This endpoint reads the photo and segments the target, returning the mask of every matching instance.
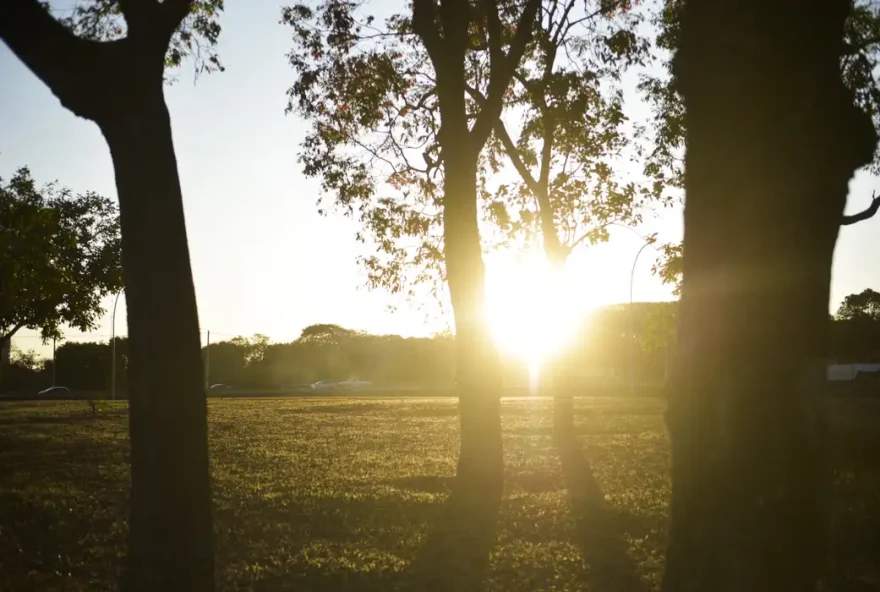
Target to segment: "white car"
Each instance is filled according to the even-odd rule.
[[[313,390],[328,390],[336,388],[337,384],[333,382],[327,381],[318,381],[318,382],[311,384],[310,387]]]
[[[66,387],[62,386],[54,386],[43,390],[38,393],[39,396],[69,394],[70,390]]]

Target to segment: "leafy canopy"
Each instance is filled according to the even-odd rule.
[[[381,19],[367,13],[362,2],[325,1],[297,4],[282,10],[282,21],[292,28],[294,46],[288,57],[299,78],[290,89],[288,109],[312,123],[299,158],[306,175],[321,178],[323,192],[318,209],[327,212],[326,197],[331,196],[333,206],[362,223],[357,238],[376,250],[360,259],[367,272],[367,285],[414,297],[416,285],[426,286],[437,297],[445,277],[442,237],[444,158],[441,148],[439,96],[435,66],[443,68],[443,47],[458,47],[459,33],[466,30],[463,46],[466,85],[476,93],[465,96],[465,110],[453,133],[467,132],[469,136],[455,139],[461,150],[475,149],[479,171],[487,170],[489,154],[482,148],[494,120],[485,114],[494,112],[527,40],[539,2],[495,1],[488,0],[465,3],[461,14],[439,16],[432,0],[421,0],[412,7],[421,11],[418,35],[411,14],[390,14]],[[457,33],[442,30],[446,17],[456,21]],[[450,73],[461,67],[457,57],[448,64]],[[487,175],[479,175],[481,185],[485,185]]]
[[[20,168],[6,184],[0,179],[0,315],[0,336],[8,337],[22,328],[39,330],[44,340],[61,337],[60,328],[64,323],[84,331],[94,329],[97,319],[104,313],[100,300],[109,293],[116,292],[122,288],[120,228],[116,207],[111,200],[91,192],[74,196],[66,189],[59,190],[52,184],[38,190],[28,168]]]
[[[837,320],[864,321],[880,321],[880,293],[870,289],[866,289],[860,293],[847,295],[837,311]]]
[[[503,173],[507,161],[516,170],[518,181],[498,184],[489,200],[488,214],[503,232],[505,242],[522,238],[528,243],[540,229],[546,254],[555,262],[563,262],[572,249],[582,243],[592,244],[608,240],[608,227],[613,224],[634,225],[641,221],[643,204],[663,197],[664,179],[656,173],[652,183],[636,183],[637,168],[630,165],[642,157],[642,129],[628,120],[624,108],[622,77],[628,69],[646,65],[650,58],[650,43],[639,31],[645,15],[628,2],[586,2],[582,6],[563,0],[543,0],[539,25],[507,96],[505,115],[497,123],[488,161],[491,174]],[[468,91],[480,101],[486,100],[475,88]]]

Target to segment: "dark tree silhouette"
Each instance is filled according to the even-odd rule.
[[[457,380],[460,389],[461,447],[457,474],[464,482],[484,485],[500,492],[503,476],[500,412],[500,375],[496,349],[485,321],[485,274],[477,215],[477,172],[479,156],[502,110],[504,97],[532,34],[540,4],[540,0],[527,0],[511,32],[502,29],[499,5],[491,0],[480,3],[477,14],[472,16],[471,3],[462,0],[437,4],[432,0],[414,0],[412,28],[425,48],[435,71],[439,116],[438,144],[443,163],[443,218],[445,270],[455,317],[458,352],[456,364]],[[472,42],[472,20],[485,23],[490,59],[486,96],[477,119],[470,126],[466,99],[467,73],[466,57]]]
[[[839,63],[845,85],[851,90],[855,104],[870,117],[876,129],[880,132],[880,68],[880,12],[874,0],[853,0],[845,24],[845,40]],[[686,127],[684,107],[672,71],[656,76],[648,76],[643,79],[640,88],[654,108],[654,148],[646,161],[645,171],[652,175],[662,173],[672,185],[680,186],[682,182],[682,161],[679,157],[684,145]],[[675,52],[679,40],[681,13],[686,0],[666,0],[655,21],[658,33],[655,44],[662,49]],[[681,244],[664,245],[654,271],[664,282],[674,285],[677,294],[681,278]],[[872,218],[880,209],[880,198],[874,193],[868,205],[855,213],[841,216],[841,225],[852,225]],[[880,173],[880,150],[876,150],[870,168],[873,173]]]
[[[824,564],[822,437],[824,431],[820,410],[828,351],[828,306],[832,258],[852,174],[871,161],[877,138],[869,116],[855,105],[852,91],[844,84],[840,64],[845,51],[844,32],[851,5],[848,0],[830,0],[808,10],[795,0],[703,1],[685,1],[673,69],[675,83],[683,98],[686,128],[684,252],[676,366],[669,392],[667,419],[673,450],[672,522],[663,589],[669,592],[704,590],[770,592],[813,590]]]
[[[22,328],[39,330],[44,340],[61,337],[60,326],[67,324],[83,331],[94,329],[96,321],[104,311],[101,305],[101,298],[122,288],[121,251],[118,212],[112,201],[91,192],[74,196],[67,189],[58,190],[51,184],[41,189],[37,187],[27,168],[22,168],[4,185],[0,179],[0,303],[0,342],[10,339]]]
[[[880,321],[880,293],[871,289],[865,289],[860,293],[847,295],[837,311],[837,318],[840,320],[857,320]]]
[[[98,0],[77,5],[68,19],[58,22],[38,0],[9,0],[0,4],[0,38],[73,114],[97,123],[108,144],[114,165],[121,218],[123,262],[130,340],[129,386],[132,490],[128,571],[125,586],[132,590],[213,590],[213,544],[207,440],[206,407],[200,354],[198,321],[171,124],[163,93],[166,65],[177,65],[189,50],[203,42],[212,47],[220,30],[215,20],[223,1]],[[210,54],[204,68],[220,67],[215,55]]]

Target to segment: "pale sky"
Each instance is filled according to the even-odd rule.
[[[295,339],[303,327],[316,322],[329,322],[367,331],[423,335],[442,328],[442,322],[424,323],[424,313],[404,307],[389,313],[387,294],[366,291],[355,258],[362,247],[354,241],[355,223],[332,214],[328,219],[317,214],[318,181],[303,178],[295,157],[307,127],[294,116],[285,116],[286,90],[295,80],[284,56],[291,47],[289,30],[279,24],[280,3],[232,0],[223,16],[219,51],[227,71],[193,80],[190,69],[182,69],[177,83],[166,90],[182,184],[192,264],[202,328],[212,330],[212,340],[261,332],[278,342]],[[114,175],[108,149],[96,126],[69,113],[5,46],[0,43],[0,177],[8,179],[17,167],[27,165],[39,183],[55,180],[76,192],[91,190],[115,199]],[[630,270],[642,240],[626,230],[614,229],[610,244],[576,254],[576,268],[584,270],[583,301],[591,305],[629,301]],[[880,244],[880,218],[843,229],[836,253],[830,308],[834,310],[845,295],[869,287],[880,288],[880,268],[872,262]],[[649,247],[642,253],[635,271],[634,300],[669,300],[671,292],[649,272],[655,256]],[[680,208],[664,211],[638,230],[643,233],[658,232],[661,242],[679,240],[681,231]],[[866,207],[878,180],[862,173],[851,186],[850,211]],[[94,333],[86,336],[72,330],[64,332],[72,340],[108,340],[112,328],[108,313]],[[50,354],[33,332],[22,331],[13,342],[19,348]],[[123,296],[116,315],[116,334],[126,334]]]

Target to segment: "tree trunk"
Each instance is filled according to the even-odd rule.
[[[677,347],[667,413],[673,456],[672,522],[663,589],[667,591],[812,591],[823,566],[825,549],[821,403],[828,343],[828,305],[832,257],[852,171],[870,160],[876,139],[870,121],[853,107],[852,98],[841,83],[839,64],[847,0],[827,1],[823,10],[790,0],[706,1],[686,4],[674,70],[687,112],[686,200],[683,275]]]
[[[206,401],[202,373],[198,319],[190,265],[182,200],[169,116],[164,100],[160,75],[134,92],[113,112],[98,121],[112,153],[120,206],[124,274],[130,343],[129,390],[132,490],[129,529],[129,561],[125,585],[128,590],[161,590],[204,591],[213,589],[213,541]]]
[[[501,378],[498,354],[486,321],[485,300],[485,273],[477,218],[476,163],[463,149],[463,157],[449,153],[444,162],[444,241],[446,272],[456,325],[456,366],[461,424],[461,445],[458,466],[458,478],[463,485],[480,489],[485,493],[500,493],[503,486],[503,457],[500,414]]]

